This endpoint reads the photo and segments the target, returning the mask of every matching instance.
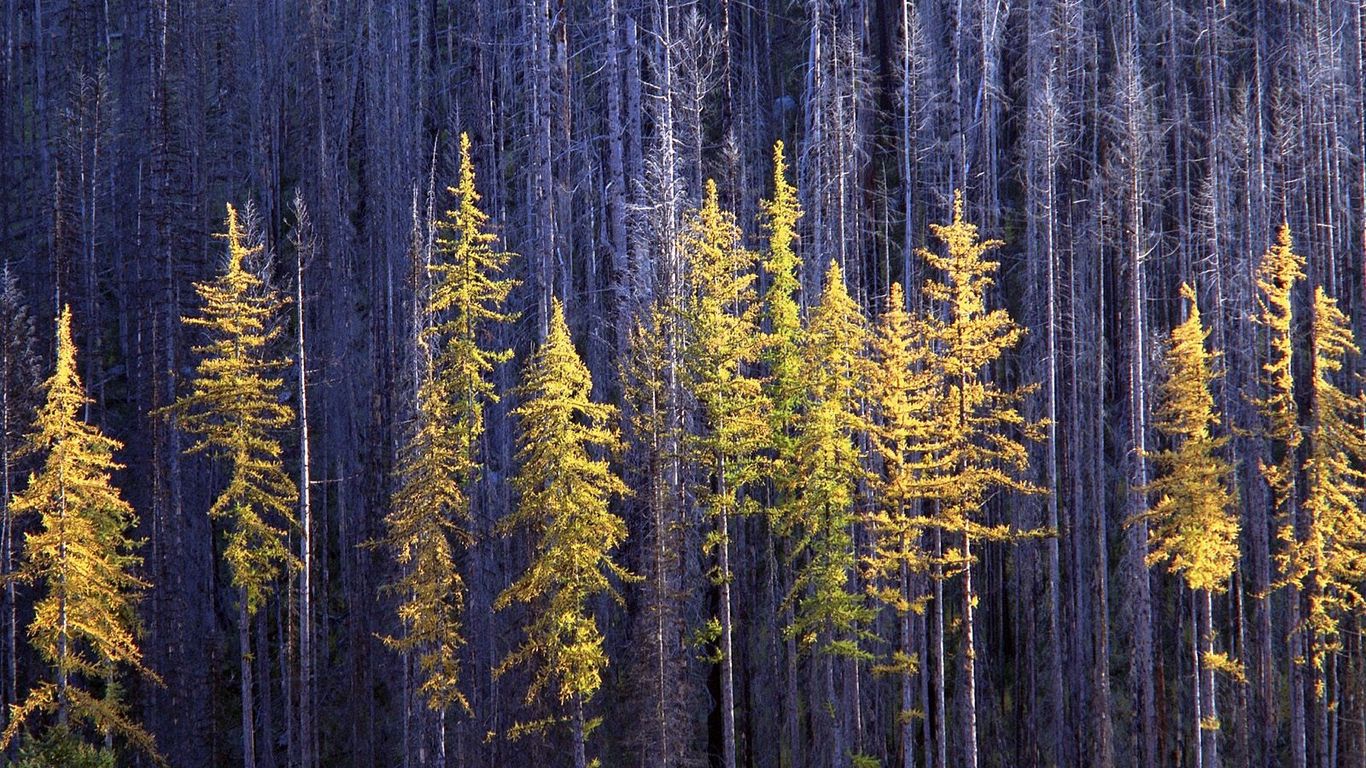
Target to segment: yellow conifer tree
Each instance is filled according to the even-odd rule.
[[[510,350],[487,350],[480,344],[494,326],[514,319],[501,309],[515,281],[499,277],[511,255],[492,248],[497,237],[487,231],[487,215],[480,210],[468,135],[461,134],[459,185],[448,190],[457,203],[438,224],[437,261],[428,267],[433,281],[425,311],[433,321],[420,340],[426,351],[424,378],[419,386],[417,424],[402,453],[398,470],[399,485],[386,518],[386,542],[404,573],[390,588],[400,596],[398,614],[404,633],[385,642],[401,652],[416,652],[421,677],[417,688],[429,707],[444,719],[446,710],[455,703],[468,711],[468,702],[459,688],[465,584],[455,561],[455,550],[472,542],[467,526],[472,513],[469,489],[481,469],[478,452],[485,404],[498,401],[488,377],[496,365],[510,358]],[[444,749],[444,738],[438,738],[438,749]]]
[[[208,341],[193,348],[199,357],[191,390],[166,410],[178,417],[180,426],[198,438],[188,452],[204,453],[228,466],[228,483],[211,504],[208,515],[227,522],[224,552],[232,583],[239,593],[238,637],[245,766],[255,768],[250,621],[269,595],[274,584],[294,562],[288,546],[287,529],[292,523],[297,490],[281,459],[282,448],[276,433],[294,422],[294,410],[282,402],[283,380],[280,373],[289,360],[276,356],[272,348],[281,330],[279,322],[284,299],[251,270],[248,260],[258,258],[264,246],[249,242],[234,207],[228,204],[226,218],[228,257],[223,272],[213,281],[194,284],[202,305],[200,315],[183,319],[186,324],[203,330]]]
[[[1239,527],[1231,465],[1219,454],[1228,438],[1214,435],[1220,420],[1210,388],[1216,377],[1212,361],[1218,354],[1205,349],[1208,332],[1203,326],[1194,291],[1183,283],[1180,293],[1190,308],[1187,318],[1173,329],[1167,355],[1168,372],[1160,392],[1156,428],[1172,442],[1171,448],[1153,453],[1159,473],[1147,490],[1157,495],[1157,501],[1144,516],[1150,521],[1148,564],[1168,563],[1170,573],[1179,575],[1189,589],[1198,594],[1200,613],[1193,642],[1199,643],[1201,662],[1194,693],[1199,735],[1198,747],[1209,761],[1217,763],[1217,731],[1219,727],[1213,672],[1227,663],[1214,653],[1211,595],[1224,592],[1237,562]]]
[[[1304,464],[1305,494],[1302,508],[1303,518],[1298,532],[1288,525],[1279,535],[1285,546],[1278,558],[1283,579],[1304,592],[1308,608],[1302,620],[1308,641],[1308,657],[1321,732],[1327,728],[1328,699],[1325,663],[1328,656],[1341,649],[1341,625],[1343,620],[1366,607],[1361,588],[1366,576],[1366,514],[1361,507],[1366,500],[1366,421],[1366,397],[1346,391],[1334,381],[1342,372],[1346,360],[1361,353],[1352,336],[1350,320],[1320,286],[1315,289],[1312,340],[1312,370],[1310,400],[1309,451]]]
[[[1270,356],[1263,366],[1263,382],[1266,394],[1255,401],[1266,422],[1266,433],[1279,456],[1272,464],[1262,463],[1260,469],[1272,491],[1275,506],[1284,525],[1292,519],[1291,507],[1295,502],[1296,452],[1302,440],[1295,400],[1293,369],[1294,357],[1292,293],[1297,282],[1303,279],[1304,260],[1294,252],[1290,228],[1283,224],[1279,231],[1276,244],[1267,250],[1258,268],[1257,280],[1260,308],[1256,321],[1268,332]]]
[[[862,355],[867,336],[862,310],[847,292],[841,268],[833,260],[827,270],[820,304],[814,309],[804,338],[801,376],[805,386],[804,405],[798,416],[793,454],[794,476],[791,487],[795,492],[780,527],[792,543],[791,560],[796,573],[788,599],[795,611],[786,632],[797,639],[799,648],[819,655],[824,687],[821,709],[828,721],[833,753],[840,756],[852,753],[848,714],[841,705],[833,682],[837,659],[860,661],[870,658],[863,645],[873,613],[855,580],[857,564],[854,551],[855,504],[859,486],[866,477],[859,440],[868,427],[861,408],[868,374]]]
[[[972,584],[973,543],[980,540],[1003,541],[1022,534],[1001,525],[987,525],[979,519],[989,493],[998,489],[1037,494],[1041,490],[1023,478],[1029,464],[1025,441],[1041,440],[1041,424],[1028,421],[1020,410],[1023,397],[1038,387],[1032,384],[1008,391],[995,382],[992,371],[1007,351],[1017,346],[1025,331],[1004,309],[987,310],[987,295],[1000,264],[984,257],[1004,243],[996,240],[981,240],[976,226],[965,219],[961,190],[955,194],[953,218],[949,225],[931,225],[931,233],[945,246],[943,256],[927,248],[918,251],[931,267],[941,272],[944,279],[927,279],[923,293],[938,309],[924,319],[925,332],[936,351],[931,363],[940,382],[942,399],[940,477],[934,481],[939,490],[930,523],[938,533],[957,534],[962,547],[937,550],[934,571],[939,580],[961,573],[963,588],[963,680],[975,681],[975,648],[973,612],[977,598]],[[964,698],[965,763],[977,766],[975,684],[967,685]]]
[[[774,147],[774,191],[772,199],[761,201],[765,229],[768,235],[768,249],[762,264],[769,283],[763,298],[762,312],[769,325],[763,341],[762,357],[769,371],[763,388],[770,405],[769,415],[772,462],[769,472],[780,494],[789,495],[786,486],[792,475],[792,426],[800,409],[804,390],[801,379],[801,351],[803,331],[797,296],[800,289],[798,274],[800,263],[794,248],[797,238],[796,226],[802,215],[795,188],[788,182],[783,142],[777,141]]]
[[[913,651],[911,614],[924,612],[927,596],[912,594],[912,576],[928,571],[932,559],[921,543],[927,520],[914,507],[935,497],[943,478],[940,404],[942,385],[931,362],[923,326],[905,308],[905,297],[900,284],[894,282],[871,342],[872,360],[868,391],[876,417],[870,429],[871,443],[883,469],[876,483],[879,503],[868,516],[873,541],[870,553],[865,558],[865,571],[869,593],[898,616],[900,639],[889,660],[877,668],[882,673],[899,675],[903,686],[900,719],[904,750],[913,748],[913,701],[912,678],[920,663]]]
[[[716,626],[719,631],[723,730],[723,766],[734,768],[736,761],[734,710],[733,627],[731,612],[730,518],[753,506],[742,489],[759,478],[757,458],[767,435],[760,381],[748,371],[758,359],[761,339],[753,285],[756,256],[742,246],[742,233],[731,213],[720,208],[715,182],[707,180],[702,205],[687,222],[679,243],[688,267],[688,293],[684,308],[687,331],[685,361],[691,390],[700,407],[702,419],[700,434],[692,441],[694,458],[708,476],[698,493],[713,526],[705,536],[704,547],[715,559],[713,578],[720,593]]]
[[[26,537],[23,559],[15,577],[22,583],[40,583],[44,591],[36,602],[27,636],[40,657],[52,667],[53,677],[38,682],[22,704],[14,705],[0,747],[8,746],[31,717],[42,711],[54,715],[59,729],[72,729],[74,719],[104,733],[119,734],[160,762],[151,736],[132,720],[117,696],[118,687],[112,676],[114,669],[127,668],[155,681],[155,677],[144,665],[138,643],[137,600],[149,585],[132,573],[142,564],[130,533],[137,524],[136,513],[111,483],[111,473],[121,467],[112,457],[123,446],[79,417],[89,401],[78,373],[69,308],[64,307],[57,324],[57,355],[55,371],[43,386],[46,398],[38,413],[27,448],[45,454],[43,466],[14,500],[15,514],[38,516],[40,528]]]
[[[531,666],[531,682],[525,699],[530,703],[548,691],[561,706],[571,706],[575,768],[586,768],[585,741],[591,727],[584,717],[585,704],[599,690],[608,660],[591,601],[604,594],[620,600],[612,581],[633,578],[611,556],[628,536],[624,520],[610,510],[610,501],[629,492],[605,456],[595,454],[618,451],[621,443],[613,425],[616,407],[591,401],[592,377],[573,346],[560,302],[553,300],[547,338],[529,362],[519,392],[523,400],[513,412],[521,427],[518,442],[519,470],[513,482],[521,497],[515,510],[499,524],[505,534],[521,528],[531,536],[533,556],[527,570],[494,601],[496,610],[523,604],[530,609],[523,642],[496,667],[495,676],[521,665]]]

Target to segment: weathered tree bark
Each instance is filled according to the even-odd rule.
[[[238,627],[241,710],[241,731],[243,764],[244,768],[256,768],[255,728],[252,661],[250,646],[250,630],[251,620],[245,591],[239,591],[239,606]]]
[[[721,702],[722,712],[723,768],[736,768],[735,689],[734,680],[735,674],[731,588],[732,576],[730,553],[730,509],[722,509],[720,514],[721,538],[719,545],[720,573],[721,651]],[[722,458],[717,469],[720,498],[728,499],[725,478],[725,462]]]
[[[978,768],[977,719],[976,648],[974,625],[974,605],[977,597],[973,587],[972,574],[972,536],[965,533],[963,539],[963,554],[965,566],[962,576],[963,584],[963,638],[962,642],[963,720],[963,768]]]
[[[316,242],[302,197],[296,193],[294,204],[297,237],[296,241],[295,310],[296,332],[295,346],[298,396],[299,400],[297,412],[299,436],[299,581],[297,589],[298,652],[299,656],[298,709],[301,768],[313,768],[316,760],[316,738],[314,716],[312,585],[312,522],[307,365],[305,334],[305,263],[313,258]]]

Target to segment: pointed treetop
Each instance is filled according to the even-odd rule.
[[[891,283],[886,305],[888,312],[893,312],[904,309],[905,305],[904,291],[899,281]]]

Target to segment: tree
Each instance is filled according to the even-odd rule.
[[[731,552],[731,517],[750,511],[754,505],[743,490],[759,478],[759,452],[765,442],[767,425],[760,382],[750,371],[759,356],[758,306],[754,293],[756,255],[742,247],[742,234],[731,213],[720,209],[715,182],[707,180],[701,208],[686,222],[680,247],[687,264],[689,288],[685,311],[687,338],[684,356],[692,393],[699,403],[702,418],[701,433],[693,441],[695,459],[708,478],[698,495],[713,527],[706,534],[704,546],[716,561],[712,578],[720,591],[719,608],[723,766],[732,768],[736,765]]]
[[[533,539],[533,559],[525,571],[494,602],[499,611],[521,603],[532,611],[523,642],[494,669],[497,676],[523,664],[533,668],[526,699],[529,704],[546,692],[571,709],[575,768],[587,767],[585,705],[601,686],[603,672],[609,661],[590,601],[603,594],[620,599],[611,580],[627,580],[633,576],[612,559],[612,552],[624,542],[628,533],[623,519],[610,511],[611,500],[629,492],[606,458],[598,453],[618,451],[620,441],[612,424],[616,407],[591,401],[592,377],[575,350],[558,300],[553,300],[547,338],[528,363],[519,392],[523,400],[513,411],[521,427],[518,443],[519,469],[513,483],[520,496],[516,509],[499,523],[504,533],[523,528]]]
[[[800,407],[804,391],[801,381],[801,347],[803,334],[798,297],[801,287],[799,279],[800,261],[795,250],[798,222],[803,215],[795,189],[788,181],[783,141],[774,144],[773,157],[774,190],[772,199],[761,201],[765,229],[768,235],[768,249],[762,266],[768,278],[768,288],[764,295],[762,311],[768,326],[764,339],[763,359],[769,369],[764,389],[771,406],[770,416],[773,463],[771,473],[781,494],[790,481],[792,440],[790,428]]]
[[[0,325],[9,330],[0,341],[0,509],[4,511],[0,519],[0,574],[5,579],[3,653],[3,686],[0,690],[7,714],[10,704],[17,704],[18,666],[18,621],[15,582],[9,577],[14,571],[16,529],[11,507],[24,433],[30,423],[38,375],[34,324],[9,263],[5,261],[0,279]]]
[[[385,541],[404,573],[391,588],[400,595],[398,614],[404,633],[386,641],[402,653],[417,652],[421,678],[417,688],[428,706],[440,719],[437,742],[438,760],[445,761],[445,713],[455,703],[468,712],[470,705],[460,689],[460,650],[464,643],[462,628],[466,586],[456,563],[456,551],[471,544],[472,486],[480,474],[479,448],[484,429],[484,404],[498,401],[489,377],[496,365],[512,357],[509,350],[486,350],[480,345],[494,325],[514,319],[501,308],[515,282],[498,277],[512,254],[493,250],[494,235],[486,231],[488,216],[480,210],[468,135],[461,134],[459,187],[449,189],[458,206],[439,221],[436,253],[439,260],[427,266],[432,280],[424,313],[432,322],[422,333],[425,371],[418,392],[417,426],[404,449],[398,469],[399,486],[392,499]]]
[[[317,746],[317,729],[314,714],[315,706],[313,593],[313,514],[311,502],[311,450],[308,403],[308,379],[305,334],[305,296],[304,283],[306,263],[315,257],[317,248],[316,234],[301,193],[296,190],[291,207],[296,221],[290,238],[296,253],[295,300],[295,344],[298,397],[299,461],[299,579],[297,601],[299,671],[298,714],[300,745],[300,762],[303,768],[313,768],[316,762]]]
[[[801,375],[806,387],[805,404],[798,417],[793,458],[797,492],[781,529],[792,541],[791,557],[796,573],[788,599],[796,609],[786,632],[796,638],[800,649],[817,653],[823,663],[824,700],[822,707],[829,717],[832,766],[847,765],[852,751],[848,725],[852,713],[844,712],[835,692],[835,666],[838,659],[858,661],[869,657],[859,642],[868,634],[865,625],[873,616],[854,580],[857,565],[854,550],[855,504],[860,483],[866,478],[858,438],[868,428],[860,407],[867,374],[862,356],[867,335],[861,310],[847,292],[839,265],[832,260],[826,274],[821,302],[813,312],[804,340]]]
[[[1184,283],[1180,293],[1189,305],[1188,318],[1173,329],[1167,352],[1167,376],[1160,392],[1156,426],[1174,445],[1153,454],[1159,472],[1148,488],[1159,500],[1144,514],[1150,524],[1148,565],[1169,562],[1169,572],[1181,576],[1187,587],[1198,594],[1201,613],[1197,635],[1199,666],[1194,694],[1197,732],[1197,757],[1210,766],[1218,766],[1217,731],[1219,727],[1213,673],[1220,659],[1214,655],[1211,609],[1212,594],[1224,592],[1237,562],[1239,527],[1231,466],[1220,454],[1228,437],[1216,437],[1213,430],[1220,422],[1211,390],[1217,375],[1211,364],[1218,355],[1205,349],[1209,331],[1203,327],[1194,291]]]
[[[177,417],[180,426],[198,438],[187,452],[204,453],[228,465],[228,482],[209,507],[209,516],[228,522],[223,555],[238,593],[238,623],[244,766],[255,767],[255,745],[249,624],[286,568],[295,562],[288,548],[286,526],[293,524],[291,513],[298,491],[284,468],[277,432],[294,421],[294,411],[281,401],[285,382],[279,374],[289,363],[271,350],[281,331],[282,298],[249,268],[258,266],[265,247],[243,232],[236,209],[229,203],[226,220],[228,252],[224,271],[213,281],[194,284],[202,305],[200,315],[182,319],[187,325],[203,329],[208,341],[193,348],[199,357],[191,389],[166,410]]]
[[[1326,665],[1329,656],[1342,650],[1341,630],[1344,620],[1366,606],[1361,587],[1366,577],[1366,515],[1361,506],[1366,497],[1366,396],[1345,392],[1333,379],[1342,373],[1346,361],[1361,354],[1353,338],[1350,320],[1319,285],[1314,294],[1311,352],[1309,447],[1304,466],[1305,491],[1300,526],[1285,520],[1278,535],[1284,547],[1277,557],[1283,582],[1305,592],[1307,611],[1294,631],[1306,634],[1307,654],[1317,718],[1316,744],[1325,751],[1329,740],[1329,712],[1332,707]],[[1326,765],[1326,752],[1320,752],[1318,765]]]
[[[1299,449],[1303,438],[1296,399],[1294,376],[1295,359],[1293,297],[1296,284],[1303,279],[1304,260],[1294,251],[1289,225],[1283,224],[1279,230],[1277,242],[1265,252],[1258,269],[1259,313],[1255,319],[1267,334],[1267,358],[1262,367],[1262,396],[1254,401],[1264,421],[1263,434],[1270,444],[1272,462],[1260,461],[1259,468],[1270,489],[1278,528],[1284,544],[1294,545],[1300,504],[1298,493]],[[1300,598],[1298,584],[1287,603],[1288,645],[1292,662],[1289,669],[1292,761],[1296,766],[1304,766],[1305,733],[1304,707],[1298,659],[1302,658],[1300,622]]]
[[[765,472],[775,497],[767,507],[772,530],[779,533],[785,528],[788,505],[795,494],[794,425],[805,394],[801,378],[803,331],[799,303],[801,263],[795,248],[798,238],[797,225],[803,214],[795,188],[787,180],[788,171],[782,140],[773,146],[773,197],[760,202],[763,225],[769,243],[762,264],[768,283],[762,302],[762,313],[767,325],[763,338],[762,358],[766,368],[762,389],[767,407],[769,430]],[[799,693],[796,675],[796,639],[788,635],[786,639],[786,676],[783,732],[788,760],[797,760],[800,753]],[[783,609],[785,623],[792,624],[791,603],[786,602]],[[791,586],[784,584],[781,589],[786,593]]]
[[[873,543],[865,564],[869,593],[897,615],[900,635],[898,646],[880,670],[901,678],[901,711],[897,714],[901,730],[903,764],[909,768],[914,764],[912,679],[923,660],[915,653],[911,616],[925,611],[927,596],[913,593],[913,577],[928,572],[931,558],[921,545],[926,521],[915,506],[939,496],[940,459],[942,446],[938,370],[930,365],[931,350],[926,345],[923,325],[907,311],[901,285],[894,282],[871,343],[872,357],[868,391],[877,418],[870,428],[871,443],[883,467],[877,485],[879,504],[869,517]]]
[[[1040,490],[1022,478],[1028,467],[1028,453],[1023,441],[1038,441],[1042,436],[1042,424],[1028,421],[1020,410],[1023,397],[1037,388],[1034,384],[1007,391],[994,381],[990,369],[1018,344],[1025,331],[1004,309],[987,310],[987,291],[992,287],[999,263],[983,257],[1003,242],[980,239],[976,225],[965,220],[961,191],[955,195],[953,218],[949,225],[931,225],[931,233],[945,246],[944,256],[924,248],[919,252],[932,268],[943,272],[943,279],[929,278],[923,292],[937,307],[925,320],[926,333],[938,354],[932,362],[942,377],[943,419],[942,490],[931,523],[936,532],[961,535],[962,548],[945,551],[936,537],[935,576],[940,580],[960,573],[963,577],[963,626],[964,734],[965,766],[977,768],[976,683],[973,613],[977,597],[972,584],[973,541],[1005,541],[1022,534],[1002,525],[989,525],[979,520],[989,493],[997,489],[1036,494]],[[937,593],[937,638],[942,649],[942,601]]]
[[[0,747],[8,747],[28,720],[41,711],[55,716],[56,729],[66,731],[83,722],[103,734],[117,734],[159,761],[152,737],[128,715],[114,674],[121,667],[156,680],[143,663],[138,641],[137,600],[150,585],[134,574],[142,561],[130,532],[137,526],[137,515],[112,484],[111,473],[123,467],[112,458],[122,445],[79,417],[89,400],[78,372],[69,307],[64,307],[57,323],[57,358],[54,373],[43,385],[45,400],[37,415],[27,448],[45,454],[42,467],[14,500],[14,513],[37,515],[40,529],[26,536],[23,560],[15,578],[22,583],[41,584],[43,592],[36,602],[28,633],[33,648],[52,669],[53,679],[39,681],[22,704],[14,705]]]

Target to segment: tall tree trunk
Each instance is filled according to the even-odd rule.
[[[901,701],[897,721],[900,725],[900,736],[901,764],[902,768],[914,768],[914,739],[915,719],[912,715],[914,705],[913,674],[907,665],[901,672]],[[912,611],[907,608],[900,616],[901,650],[905,657],[902,662],[908,665],[914,651]],[[907,563],[903,561],[900,567],[901,596],[908,606],[912,603],[912,588],[910,571]],[[903,552],[910,550],[910,543],[903,534],[902,546]],[[924,662],[923,656],[921,660],[922,666]]]
[[[1202,699],[1203,679],[1200,651],[1202,643],[1200,627],[1199,610],[1202,595],[1192,591],[1190,595],[1191,601],[1191,608],[1189,617],[1191,634],[1191,677],[1193,696],[1193,710],[1194,752],[1193,756],[1195,768],[1204,768],[1206,756],[1204,722],[1205,713]],[[1212,765],[1208,768],[1218,768]]]
[[[972,580],[972,536],[965,533],[963,553],[965,566],[963,573],[963,630],[962,673],[964,689],[963,694],[963,727],[964,731],[963,768],[978,768],[977,724],[976,717],[977,698],[975,672],[974,604],[976,597]]]
[[[241,708],[241,733],[243,749],[243,768],[256,768],[255,733],[255,720],[253,712],[253,687],[250,642],[250,632],[251,618],[248,608],[246,591],[239,592],[239,609],[238,626]]]
[[[573,752],[574,768],[587,768],[585,722],[583,701],[581,695],[576,694],[574,698],[573,727]]]
[[[943,557],[942,530],[936,527],[934,535],[935,566],[934,585],[934,594],[935,618],[933,630],[934,635],[936,688],[935,693],[935,741],[936,755],[935,768],[948,768],[947,747],[946,667],[945,658],[945,616],[942,561]]]
[[[734,688],[733,631],[731,593],[730,532],[729,509],[723,509],[720,516],[721,536],[719,557],[721,572],[720,594],[721,626],[722,632],[721,643],[722,663],[721,672],[723,760],[723,768],[736,768],[736,748]],[[719,467],[721,498],[726,498],[724,458]]]
[[[270,645],[268,637],[268,610],[263,610],[258,612],[255,618],[255,628],[257,639],[257,651],[253,660],[257,665],[256,682],[261,692],[259,725],[260,741],[260,761],[263,768],[275,768],[275,741],[276,737],[272,688],[270,676]]]
[[[1202,651],[1197,660],[1203,694],[1204,706],[1202,716],[1212,724],[1217,724],[1219,720],[1215,671],[1210,661],[1214,648],[1214,632],[1211,591],[1207,589],[1200,593],[1200,632]],[[1219,728],[1204,730],[1202,725],[1204,764],[1210,768],[1220,768],[1219,736],[1220,732]]]
[[[301,768],[313,768],[316,757],[316,738],[313,716],[314,695],[313,691],[312,606],[312,524],[309,423],[308,418],[307,363],[305,339],[305,296],[303,287],[306,255],[303,248],[296,250],[296,285],[295,297],[297,386],[299,399],[298,416],[300,462],[299,471],[299,579],[297,599],[299,670],[298,708]],[[301,198],[296,198],[296,212],[302,212]],[[312,256],[312,241],[310,232],[308,256]]]

